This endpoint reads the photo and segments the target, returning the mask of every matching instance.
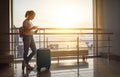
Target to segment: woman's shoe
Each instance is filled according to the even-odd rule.
[[[22,61],[22,70],[24,71],[25,66],[26,68],[26,70],[33,70],[35,68],[29,65],[29,64],[24,61]]]
[[[28,64],[27,63],[27,68],[26,66],[27,70],[33,70],[35,68],[33,67]]]

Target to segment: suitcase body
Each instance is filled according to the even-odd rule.
[[[49,69],[51,65],[51,60],[50,49],[46,48],[41,48],[37,50],[37,69],[38,71],[43,67],[47,67],[45,68]]]

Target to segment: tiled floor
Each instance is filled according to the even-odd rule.
[[[36,70],[29,71],[25,71],[24,74],[21,69],[21,63],[17,63],[13,66],[9,68],[0,69],[0,77],[120,77],[120,62],[110,61],[106,60],[108,59],[98,58],[90,58],[89,60],[88,58],[86,62],[81,62],[80,60],[79,66],[77,65],[76,60],[64,60],[60,61],[59,65],[57,62],[53,61],[52,60],[52,64],[50,70],[46,70],[45,68],[42,68],[41,71],[37,72]],[[31,65],[34,66],[36,65],[35,62],[32,62]]]

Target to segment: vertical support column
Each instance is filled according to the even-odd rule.
[[[99,36],[98,32],[99,34],[98,28],[102,28],[102,0],[93,0],[95,5],[94,6],[94,16],[95,14],[94,19],[94,25],[95,23],[94,28],[96,28],[95,32],[94,30],[95,36],[95,52],[96,50],[95,56],[99,56],[99,54],[100,48],[99,50],[100,42],[99,44],[98,40],[103,39]]]

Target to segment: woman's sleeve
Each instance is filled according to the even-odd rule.
[[[25,21],[23,24],[24,29],[29,30],[31,30],[31,25],[29,21]]]
[[[23,27],[25,32],[29,32],[31,29],[31,25],[28,21],[24,21],[23,23]]]

